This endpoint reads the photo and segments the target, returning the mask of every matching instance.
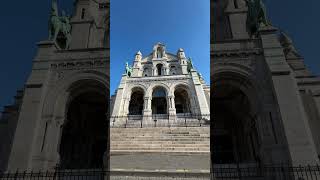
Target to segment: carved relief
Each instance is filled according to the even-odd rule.
[[[51,69],[85,69],[89,68],[106,67],[107,65],[107,60],[91,60],[89,61],[70,61],[58,63],[55,63],[51,64]]]

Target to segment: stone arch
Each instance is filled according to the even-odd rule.
[[[214,73],[211,77],[211,82],[210,89],[211,87],[211,92],[214,92],[214,88],[217,84],[226,83],[232,84],[236,86],[248,96],[252,107],[254,112],[258,113],[261,111],[260,107],[263,107],[259,103],[263,99],[260,92],[262,92],[262,89],[259,82],[252,78],[254,73],[251,68],[250,68],[246,66],[234,63],[230,63],[226,64],[223,65],[218,63],[219,65],[218,67],[215,63],[214,68]]]
[[[174,100],[175,104],[176,114],[182,114],[191,113],[193,112],[192,108],[195,108],[192,103],[192,97],[189,86],[185,84],[179,83],[174,86],[173,94],[174,96]]]
[[[85,70],[83,71],[73,72],[59,80],[55,86],[49,90],[45,97],[43,106],[43,110],[40,116],[42,120],[38,125],[37,137],[42,137],[36,139],[36,144],[43,149],[39,152],[42,156],[46,156],[51,158],[51,163],[48,164],[49,168],[55,166],[60,160],[59,149],[61,141],[60,140],[62,133],[62,127],[66,122],[67,107],[70,103],[76,96],[76,94],[81,94],[81,89],[76,93],[72,94],[72,89],[82,82],[88,81],[95,82],[99,84],[103,87],[106,98],[108,98],[109,94],[109,87],[108,76],[104,73],[98,71],[90,70]],[[108,115],[109,108],[108,107],[106,115]],[[108,104],[110,102],[106,101]]]
[[[142,88],[138,86],[135,86],[131,88],[130,98],[129,105],[128,109],[129,115],[142,115],[143,113],[144,103],[144,99],[146,91]]]
[[[173,64],[169,66],[169,74],[172,75],[177,75],[178,73],[178,69],[176,65],[174,64]]]
[[[172,94],[170,90],[170,88],[167,84],[163,83],[154,83],[150,85],[147,90],[146,97],[152,97],[152,93],[154,89],[155,88],[159,86],[160,87],[164,87],[162,88],[166,89],[167,95],[170,96]]]
[[[211,132],[213,148],[212,154],[213,163],[246,163],[259,162],[262,160],[261,147],[260,145],[262,140],[260,132],[259,111],[261,106],[257,89],[257,83],[251,78],[250,73],[243,71],[234,72],[234,69],[230,70],[222,70],[218,71],[213,75],[211,87],[212,95],[212,100],[214,109],[212,109],[214,115],[215,123],[211,125]]]
[[[69,74],[68,75],[68,76],[62,79],[52,88],[51,89],[46,96],[45,101],[43,107],[42,116],[43,118],[50,117],[54,117],[58,119],[60,119],[64,117],[65,112],[63,108],[60,108],[66,104],[69,93],[68,89],[70,89],[70,86],[74,83],[81,80],[94,80],[103,84],[106,89],[106,93],[109,93],[109,83],[107,80],[110,78],[106,74],[98,71],[94,71],[90,70],[91,71],[80,71]],[[59,122],[62,123],[64,122]]]
[[[154,86],[156,87],[152,88],[152,92],[151,97],[152,97],[151,102],[151,106],[152,114],[168,114],[168,90],[162,86]]]
[[[149,74],[150,70],[150,68],[146,66],[146,67],[143,68],[143,75],[141,76],[145,77],[150,76],[150,72]]]
[[[156,69],[158,77],[159,76],[163,76],[164,75],[164,71],[165,67],[162,63],[159,63],[155,65],[155,69]]]
[[[128,92],[129,92],[128,97],[129,98],[132,92],[135,88],[139,88],[143,90],[143,92],[145,95],[146,97],[147,91],[147,87],[146,89],[145,85],[141,84],[132,84],[134,85],[130,86],[130,88]]]
[[[87,80],[78,81],[72,84],[68,90],[70,94],[68,98],[68,102],[65,107],[66,111],[65,120],[61,128],[62,131],[59,143],[59,153],[60,157],[59,166],[64,169],[74,169],[72,168],[80,169],[103,168],[104,154],[107,150],[108,140],[108,134],[107,136],[109,122],[106,115],[109,108],[108,105],[108,99],[105,87],[100,83],[94,80]]]

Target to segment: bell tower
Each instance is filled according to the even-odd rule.
[[[85,0],[78,0],[74,2],[75,8],[74,13],[71,19],[72,29],[72,34],[71,49],[75,49],[92,48],[104,47],[106,43],[107,39],[105,37],[107,33],[106,26],[109,22],[106,12],[106,5],[105,1],[99,0],[101,1]]]

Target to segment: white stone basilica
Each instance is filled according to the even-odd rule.
[[[167,52],[165,45],[158,43],[154,45],[152,54],[144,57],[140,51],[136,53],[133,63],[133,67],[126,66],[126,71],[123,75],[119,86],[111,100],[111,123],[114,125],[121,125],[125,124],[127,118],[143,119],[145,124],[153,123],[154,119],[166,119],[171,120],[165,122],[173,123],[178,121],[180,117],[195,117],[208,120],[210,115],[210,88],[205,82],[201,75],[193,66],[191,59],[187,59],[184,50],[180,48],[175,55]]]

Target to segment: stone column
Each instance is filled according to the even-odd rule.
[[[152,67],[152,76],[156,76],[155,69],[156,68]]]
[[[122,115],[123,107],[123,99],[126,95],[126,84],[127,78],[128,78],[126,74],[123,74],[120,83],[119,87],[118,87],[116,96],[114,101],[113,108],[111,114],[111,116],[118,116]]]
[[[130,98],[126,97],[124,98],[123,99],[124,103],[123,101],[123,107],[121,115],[124,116],[126,116],[129,112],[129,108]]]
[[[143,117],[143,121],[146,123],[150,123],[151,119],[152,121],[151,114],[152,116],[151,101],[151,97],[145,97],[144,100],[144,104]]]
[[[176,110],[175,107],[175,96],[172,96],[172,107],[175,111]]]
[[[115,125],[123,125],[126,121],[127,115],[129,111],[128,112],[130,98],[124,97],[120,100],[123,101],[119,104],[121,104],[121,107],[119,109],[119,113],[113,116],[115,117],[111,118],[111,122],[110,120],[111,125],[113,125],[112,123],[114,119],[115,121]]]
[[[165,75],[169,75],[170,72],[168,67],[166,67],[165,70]]]
[[[174,103],[175,103],[174,100],[174,96],[170,95],[172,96],[168,96],[167,101],[168,101],[169,117],[170,120],[175,120],[176,118],[176,111]]]
[[[197,71],[192,69],[191,72],[192,80],[194,84],[195,88],[194,97],[197,97],[198,101],[199,112],[198,112],[201,117],[203,118],[210,119],[210,109],[208,105],[206,96],[205,95],[204,90],[200,81],[199,76],[197,72]]]

